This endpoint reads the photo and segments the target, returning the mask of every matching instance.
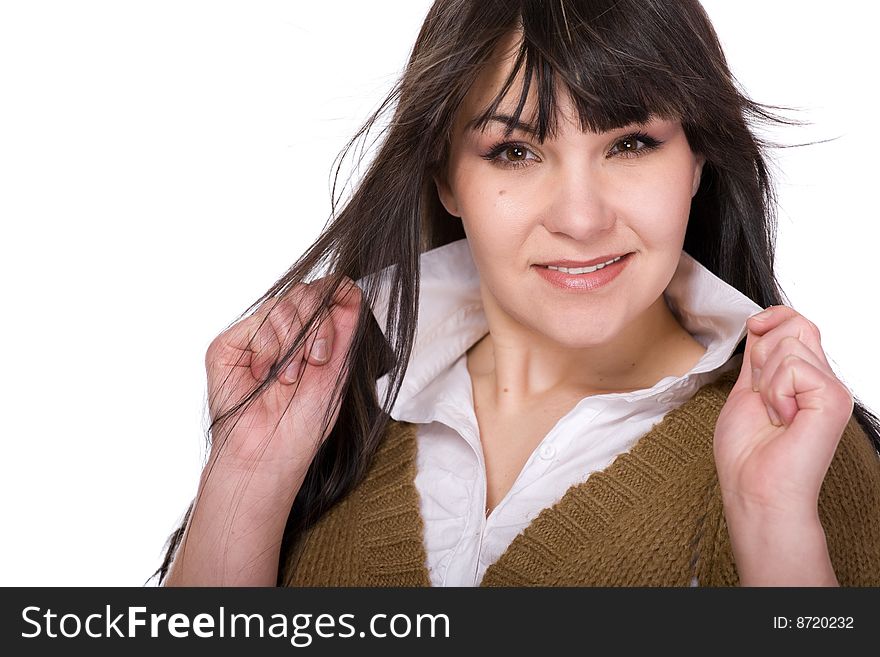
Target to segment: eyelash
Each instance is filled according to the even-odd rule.
[[[526,145],[520,142],[504,141],[495,144],[491,147],[488,153],[482,157],[486,160],[497,163],[505,168],[519,168],[528,165],[529,160],[513,161],[497,159],[507,148],[517,147],[532,152]],[[642,132],[637,132],[622,137],[615,142],[615,146],[620,143],[628,140],[644,142],[644,147],[635,151],[627,151],[619,153],[626,159],[640,157],[645,154],[658,148],[664,142],[648,135]]]

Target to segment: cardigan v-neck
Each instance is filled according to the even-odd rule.
[[[715,422],[738,373],[729,372],[698,390],[691,400],[670,412],[626,453],[582,483],[571,487],[556,504],[543,510],[486,571],[480,586],[688,586],[695,576],[703,586],[737,585],[738,579],[723,512],[712,449]],[[415,482],[415,425],[391,420],[365,478],[305,534],[293,552],[282,559],[282,582],[289,586],[430,586]],[[846,428],[820,493],[819,510],[836,575],[842,585],[880,586],[880,461],[870,442],[853,417]]]

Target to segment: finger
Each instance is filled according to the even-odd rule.
[[[747,327],[753,332],[760,336],[772,329],[791,317],[798,315],[797,311],[789,306],[780,304],[771,306],[751,316],[747,320]]]
[[[814,441],[814,445],[804,445],[805,449],[824,450],[829,448],[828,459],[833,454],[836,443],[852,413],[853,400],[847,389],[834,377],[798,356],[789,355],[780,364],[769,383],[775,402],[774,406],[783,424],[792,428],[801,441],[806,435]]]
[[[305,353],[309,364],[318,365],[323,365],[329,362],[333,349],[335,335],[334,326],[328,309],[324,308],[320,308],[316,320],[317,324],[309,334],[306,342]]]
[[[237,368],[251,369],[255,364],[254,357],[261,353],[277,352],[279,346],[268,328],[264,328],[267,316],[275,299],[268,299],[251,315],[239,321],[216,336],[207,350],[205,359],[209,377],[219,369],[233,370]]]
[[[747,334],[742,363],[738,378],[734,384],[731,394],[735,392],[753,390],[753,374],[754,366],[752,360],[753,347],[762,335],[767,331],[771,329],[794,312],[792,308],[782,305],[775,305],[767,308],[749,317],[746,322]]]
[[[771,352],[764,361],[762,367],[752,370],[758,374],[753,377],[753,390],[760,392],[762,388],[766,388],[766,382],[770,381],[775,371],[786,355],[791,354],[797,355],[818,368],[826,371],[833,376],[833,372],[824,359],[820,359],[811,348],[806,345],[803,341],[792,335],[785,335],[775,344]]]
[[[308,306],[315,306],[304,308],[300,315],[303,326],[307,326],[309,322],[313,322],[312,328],[306,336],[305,347],[303,351],[309,364],[314,365],[326,365],[330,360],[330,356],[333,352],[333,346],[335,335],[332,319],[328,310],[314,305],[321,301],[315,298]],[[317,312],[317,316],[313,320],[312,315]]]
[[[319,326],[316,333],[309,340],[310,363],[324,364],[329,363],[335,352],[347,349],[348,343],[337,345],[337,328],[341,327],[344,335],[350,338],[350,334],[359,314],[363,300],[363,293],[357,284],[346,276],[342,275],[332,279],[328,276],[310,284],[315,290],[315,295],[309,300],[308,307],[312,313],[315,307],[320,306]],[[322,359],[313,353],[312,346],[317,347],[321,339],[326,339],[326,356]]]
[[[824,351],[821,345],[821,339],[818,329],[814,324],[798,313],[791,311],[792,313],[771,328],[764,327],[764,332],[754,343],[750,352],[750,365],[753,371],[759,372],[766,368],[768,359],[782,340],[788,337],[793,337],[809,348],[816,357],[817,361],[823,364],[830,370]],[[760,377],[759,373],[756,378]]]
[[[347,277],[337,278],[327,276],[311,283],[297,283],[267,311],[267,324],[271,326],[278,348],[264,350],[258,359],[258,373],[263,377],[278,360],[282,359],[277,377],[282,383],[291,384],[300,379],[307,364],[323,365],[330,361],[335,339],[333,322],[329,316],[328,307],[335,297],[342,302],[351,298],[360,299],[359,288]],[[330,289],[335,283],[339,284],[337,290]],[[260,342],[261,346],[270,342],[265,339]]]
[[[233,349],[237,351],[249,352],[249,346],[261,323],[268,313],[269,305],[267,300],[249,316],[236,322],[216,336],[209,347],[205,360],[215,360],[212,351]],[[222,363],[227,366],[233,363]],[[248,360],[246,366],[250,363],[248,355]]]
[[[296,317],[295,330],[289,331],[284,340],[281,358],[287,358],[287,362],[282,364],[278,377],[282,383],[291,384],[301,378],[307,365],[323,365],[329,362],[334,342],[334,327],[326,307],[322,307],[323,302],[329,303],[327,281],[323,280],[311,284],[303,283],[297,285],[289,294],[288,302]],[[292,354],[287,355],[296,344],[300,344]]]
[[[275,299],[255,340],[254,347],[261,350],[255,355],[254,377],[260,380],[268,375],[270,369],[277,364],[292,347],[294,339],[301,329],[301,322],[294,301],[286,296]],[[292,376],[294,381],[299,370],[299,360],[295,352],[285,366],[281,374],[285,376]],[[272,348],[267,348],[268,344],[272,344]]]
[[[750,391],[753,389],[752,382],[753,378],[751,362],[751,355],[752,347],[759,337],[747,328],[746,342],[740,370],[738,377],[731,391],[731,395],[743,391]]]
[[[775,425],[779,426],[789,421],[797,412],[798,408],[794,400],[785,396],[782,389],[774,388],[770,383],[775,380],[776,372],[792,357],[798,358],[810,364],[817,369],[833,376],[811,350],[799,340],[793,336],[787,336],[778,343],[776,348],[770,356],[760,374],[760,378],[755,382],[756,388],[768,410],[768,414]]]
[[[758,377],[753,375],[755,369],[760,370],[768,352],[767,345],[758,348],[761,337],[774,329],[787,320],[800,316],[792,307],[781,305],[770,306],[764,310],[748,318],[746,323],[747,333],[747,340],[741,368],[740,377],[736,383],[738,387],[753,389],[753,379]],[[818,329],[816,333],[818,338]]]
[[[308,328],[308,323],[315,304],[314,300],[316,292],[306,283],[297,283],[285,293],[269,316],[269,321],[280,345],[277,357],[268,364],[269,367],[278,366],[276,377],[282,384],[293,384],[301,378],[308,352],[314,339],[315,327]]]
[[[307,362],[313,365],[322,365],[327,363],[330,359],[333,349],[335,335],[333,323],[329,313],[333,303],[333,291],[334,279],[330,275],[308,284],[298,310],[303,326],[308,327],[304,352]]]

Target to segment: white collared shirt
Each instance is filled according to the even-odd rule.
[[[552,506],[570,487],[586,480],[592,472],[604,470],[619,454],[627,451],[672,409],[687,401],[699,387],[714,380],[724,372],[741,366],[742,356],[730,357],[746,332],[745,319],[763,309],[682,251],[677,268],[664,294],[671,310],[681,324],[707,351],[691,370],[681,377],[667,376],[646,390],[586,396],[558,421],[531,454],[508,493],[486,518],[486,470],[474,407],[472,386],[466,363],[466,351],[489,332],[479,289],[479,276],[466,238],[422,253],[418,325],[413,349],[391,418],[418,424],[416,485],[420,498],[428,570],[434,586],[478,586],[487,568],[502,555],[514,538],[545,508]],[[379,325],[384,331],[388,292],[384,287],[372,309]],[[377,381],[380,403],[388,386],[387,374]]]

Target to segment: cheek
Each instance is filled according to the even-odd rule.
[[[496,179],[482,171],[472,171],[462,170],[456,181],[456,196],[462,220],[469,235],[491,235],[496,244],[508,243],[516,240],[518,236],[525,234],[534,218],[536,210],[534,196],[530,196],[524,188],[508,178]]]
[[[656,171],[656,175],[644,175],[638,182],[626,185],[626,191],[619,196],[622,200],[624,207],[619,207],[619,215],[627,217],[646,241],[662,242],[681,239],[686,229],[690,211],[691,199],[692,178],[688,172],[679,169],[671,173],[669,168]]]
[[[475,200],[469,207],[465,208],[462,217],[463,225],[475,258],[482,264],[495,263],[487,269],[481,266],[482,274],[485,279],[492,279],[494,270],[499,269],[499,264],[504,263],[500,268],[504,269],[516,262],[521,255],[520,248],[530,229],[528,222],[517,218],[517,213],[522,211],[517,205],[484,197],[479,201]]]

